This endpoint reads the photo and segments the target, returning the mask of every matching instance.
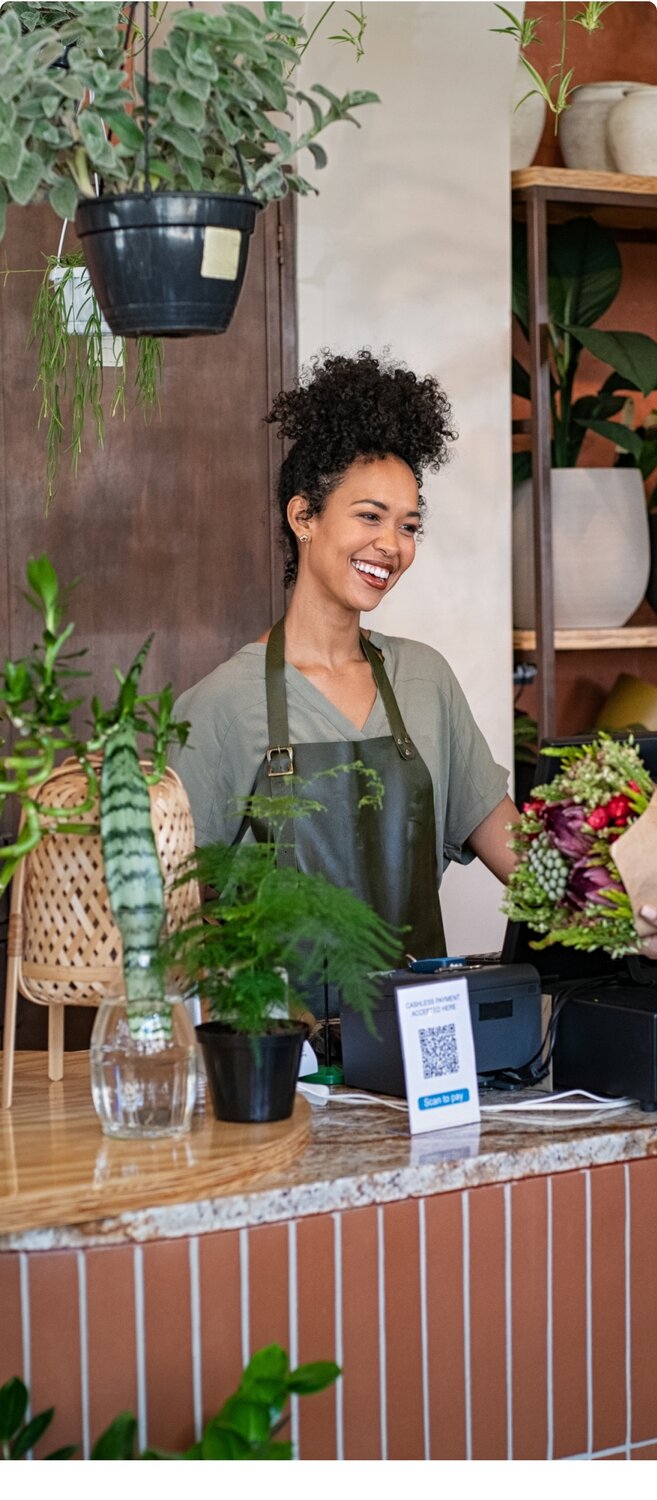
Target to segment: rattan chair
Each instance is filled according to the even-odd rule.
[[[47,833],[36,848],[24,857],[12,881],[8,944],[3,1056],[2,1109],[9,1109],[12,1101],[17,995],[48,1007],[48,1075],[51,1081],[62,1080],[64,1063],[64,1018],[66,1005],[97,1006],[109,988],[121,983],[121,938],[110,913],[99,834]],[[172,888],[181,863],[194,850],[194,830],[188,799],[178,776],[168,767],[161,781],[149,788],[154,835],[164,875],[168,928],[176,928],[199,903],[199,889],[193,881],[177,889]],[[74,758],[62,763],[40,789],[38,800],[46,806],[77,807],[84,801],[87,785],[83,769]],[[89,822],[99,819],[97,807],[88,813]]]

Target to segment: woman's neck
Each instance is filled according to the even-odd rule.
[[[360,617],[358,613],[327,601],[320,602],[307,596],[304,589],[297,583],[285,617],[285,656],[292,664],[319,665],[332,670],[339,669],[347,663],[362,659],[360,643]]]

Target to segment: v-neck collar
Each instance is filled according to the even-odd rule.
[[[339,731],[340,739],[351,740],[372,737],[370,726],[378,713],[380,717],[382,709],[385,723],[384,732],[391,732],[378,687],[372,707],[361,729],[329,699],[297,668],[286,659],[285,664],[285,674],[287,683],[293,686],[300,696],[320,710],[325,718]],[[266,642],[254,642],[244,649],[257,648],[258,652],[266,653]]]

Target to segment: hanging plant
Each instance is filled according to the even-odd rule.
[[[125,339],[113,335],[106,324],[92,290],[81,251],[63,257],[49,256],[33,309],[30,343],[38,346],[37,386],[42,397],[38,423],[46,425],[46,472],[45,503],[47,512],[57,488],[63,442],[70,449],[72,474],[77,474],[86,418],[92,419],[98,445],[104,446],[105,415],[102,403],[105,367],[110,363],[118,370],[109,414],[126,416],[127,367],[127,345]],[[134,380],[136,402],[147,417],[157,404],[162,370],[162,348],[159,340],[147,337],[137,339],[137,358]],[[65,430],[65,397],[70,394],[70,430]]]
[[[28,29],[32,6],[5,4],[0,15],[0,48],[6,85],[0,96],[0,234],[6,200],[25,205],[46,195],[58,215],[75,219],[96,295],[111,330],[124,336],[224,331],[230,321],[243,281],[250,237],[260,208],[292,191],[303,195],[316,190],[298,167],[307,151],[320,170],[328,158],[318,138],[329,125],[342,121],[358,124],[353,111],[378,99],[372,92],[357,89],[339,97],[319,83],[306,92],[295,87],[295,74],[309,38],[300,22],[269,0],[260,15],[234,3],[213,7],[212,13],[188,10],[177,16],[162,45],[150,50],[149,29],[157,7],[143,6],[143,36],[135,37],[135,4],[62,5],[62,24],[52,24],[52,7],[43,8],[49,24]],[[284,127],[297,116],[304,123],[294,136]],[[101,179],[101,197],[95,198],[94,173]]]

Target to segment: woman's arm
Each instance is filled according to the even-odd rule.
[[[506,824],[517,821],[520,815],[508,794],[470,834],[467,842],[475,854],[500,881],[506,883],[517,861],[517,856],[508,846],[509,832]]]

